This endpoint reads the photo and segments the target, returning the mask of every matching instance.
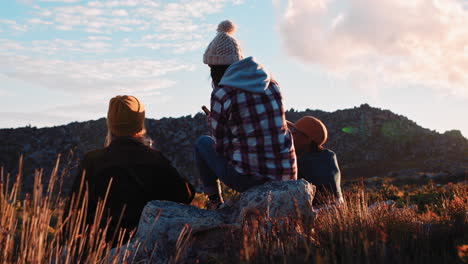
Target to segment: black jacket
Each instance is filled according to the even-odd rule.
[[[123,207],[127,205],[120,226],[121,228],[133,229],[137,227],[141,213],[146,203],[152,200],[165,200],[188,204],[192,201],[195,192],[193,186],[187,181],[181,178],[178,172],[160,152],[146,146],[137,140],[127,137],[116,138],[108,147],[86,153],[81,163],[79,173],[73,188],[74,193],[78,191],[83,170],[87,171],[85,177],[89,187],[88,223],[92,223],[98,200],[104,198],[110,179],[113,178],[102,223],[106,221],[107,217],[112,217],[108,232],[108,240],[112,237]]]

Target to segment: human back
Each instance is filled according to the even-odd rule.
[[[190,184],[181,178],[176,170],[170,163],[159,151],[149,148],[137,140],[130,138],[120,138],[113,141],[108,147],[90,152],[84,156],[82,165],[86,170],[87,179],[89,186],[89,211],[91,216],[99,199],[103,199],[111,179],[112,181],[106,207],[110,210],[107,216],[113,217],[111,224],[115,225],[124,205],[126,205],[125,211],[119,227],[131,229],[136,227],[142,210],[148,201],[155,200],[166,200],[184,203],[190,203],[193,197],[193,189]]]
[[[235,27],[232,21],[227,20],[221,22],[218,26],[216,35],[207,48],[203,56],[203,62],[210,67],[213,90],[211,94],[211,111],[206,110],[211,136],[201,136],[195,143],[195,158],[204,190],[210,201],[209,208],[215,208],[223,202],[219,180],[238,192],[243,192],[250,188],[272,180],[293,180],[297,179],[296,158],[291,134],[287,128],[283,106],[281,93],[278,85],[267,71],[252,57],[243,58],[241,47],[233,35]]]
[[[153,148],[149,139],[146,135],[144,124],[144,107],[135,97],[127,96],[118,96],[110,99],[107,123],[108,131],[106,146],[86,153],[80,164],[79,176],[84,173],[84,179],[87,184],[88,196],[87,221],[92,224],[98,203],[107,196],[103,217],[104,223],[108,218],[110,221],[107,236],[107,241],[112,238],[118,227],[125,228],[129,230],[136,228],[142,211],[147,202],[154,200],[166,200],[184,203],[190,203],[194,195],[193,187],[189,182],[181,178],[177,171],[164,156],[161,152]],[[74,193],[78,191],[81,177],[76,178],[73,188]]]
[[[218,85],[214,88],[211,99],[212,117],[215,123],[210,124],[215,132],[215,137],[228,141],[227,145],[218,140],[217,147],[221,154],[230,158],[231,162],[239,173],[251,175],[255,177],[264,177],[273,180],[286,180],[295,179],[295,163],[292,137],[286,126],[281,92],[278,85],[261,65],[251,56],[229,66]],[[222,125],[227,130],[224,136],[216,133]],[[228,117],[225,123],[222,116]]]
[[[315,204],[326,202],[325,200],[333,196],[339,202],[343,202],[343,197],[341,189],[341,174],[337,159],[336,154],[323,146],[327,140],[328,136],[328,130],[322,121],[312,116],[304,116],[294,123],[288,122],[289,129],[292,131],[296,153],[298,158],[298,178],[302,178],[317,186],[317,194],[314,200]]]
[[[341,173],[338,164],[336,154],[330,150],[325,148],[314,151],[310,151],[305,153],[298,158],[298,178],[302,178],[314,184],[317,188],[317,192],[326,195],[331,195],[335,197],[342,197],[340,185],[341,185]]]

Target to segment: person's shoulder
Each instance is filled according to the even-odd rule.
[[[336,157],[336,153],[333,151],[329,149],[325,148],[321,150],[321,154],[328,157]]]
[[[104,153],[106,152],[106,148],[100,148],[102,149],[97,149],[89,151],[84,154],[83,160],[85,161],[89,161],[98,159],[103,157]]]
[[[217,99],[220,100],[224,100],[228,98],[229,97],[231,97],[236,93],[240,92],[242,90],[231,88],[233,87],[221,85],[223,86],[219,86],[213,89],[212,93],[212,97]]]
[[[92,164],[97,164],[101,161],[103,160],[106,150],[106,148],[100,148],[102,149],[97,149],[86,152],[81,160],[80,164],[82,168],[89,168],[95,166]]]

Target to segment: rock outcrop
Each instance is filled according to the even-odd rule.
[[[165,201],[152,201],[147,204],[142,213],[137,231],[132,242],[133,248],[137,248],[131,257],[151,263],[164,263],[169,260],[182,259],[189,262],[196,259],[203,259],[203,255],[222,252],[222,248],[226,246],[233,246],[233,241],[226,241],[227,234],[235,233],[248,218],[261,216],[270,219],[280,220],[299,215],[303,221],[313,221],[314,215],[312,204],[316,187],[304,180],[296,181],[272,182],[252,188],[227,202],[219,210],[204,210],[191,206]],[[141,246],[135,247],[139,242]]]

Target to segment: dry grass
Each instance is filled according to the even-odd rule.
[[[463,258],[466,262],[468,252],[468,186],[464,183],[446,185],[446,191],[436,203],[425,204],[423,211],[416,205],[397,207],[396,203],[387,203],[383,201],[371,205],[369,201],[374,201],[376,196],[381,196],[381,194],[368,193],[362,185],[355,185],[346,191],[346,203],[340,205],[330,204],[314,209],[317,213],[314,221],[306,221],[299,214],[282,219],[271,219],[260,213],[247,218],[241,229],[228,232],[223,252],[211,252],[211,256],[200,259],[200,263],[393,263],[463,263]]]
[[[347,192],[346,203],[339,205],[329,205],[318,210],[316,218],[312,223],[304,223],[299,217],[291,218],[281,225],[273,222],[273,226],[277,226],[276,230],[271,228],[268,232],[260,232],[263,239],[256,239],[251,233],[256,234],[256,225],[248,225],[243,237],[249,237],[250,241],[243,246],[241,253],[246,253],[246,249],[254,247],[260,250],[260,254],[255,253],[255,262],[273,261],[287,263],[305,262],[312,263],[455,263],[459,260],[457,256],[457,246],[468,244],[468,191],[466,185],[461,184],[452,188],[453,196],[441,199],[440,206],[426,205],[426,211],[421,214],[416,206],[406,206],[401,208],[382,202],[369,207],[369,197],[362,186],[357,186]],[[243,258],[250,260],[248,254]],[[262,226],[268,226],[267,222]]]
[[[116,252],[115,256],[111,256],[110,244],[105,241],[107,227],[106,223],[102,224],[102,216],[105,200],[100,202],[97,208],[93,223],[89,225],[85,223],[86,215],[87,198],[86,184],[82,181],[80,191],[72,197],[68,208],[67,200],[60,196],[60,184],[63,174],[59,175],[58,168],[60,156],[45,187],[42,182],[43,175],[42,170],[36,170],[34,178],[34,187],[32,193],[21,196],[22,158],[20,158],[19,171],[13,181],[11,175],[1,170],[0,177],[0,263],[117,263],[119,254],[128,256],[127,252]],[[114,244],[120,246],[128,242],[121,239],[127,230],[121,230]],[[67,173],[66,169],[61,173]]]
[[[414,206],[409,202],[401,205],[381,203],[369,207],[378,197],[385,198],[390,189],[383,190],[384,195],[366,190],[363,185],[355,185],[345,191],[346,203],[341,205],[330,204],[316,210],[316,217],[311,222],[296,214],[280,219],[271,219],[260,213],[247,218],[240,228],[226,232],[219,239],[224,249],[199,259],[200,263],[418,263],[462,263],[468,259],[468,186],[464,183],[446,185],[442,194],[421,204]],[[43,185],[43,174],[41,170],[36,171],[33,193],[21,196],[21,159],[19,174],[12,176],[0,170],[0,263],[119,263],[131,254],[122,246],[129,242],[122,239],[127,230],[121,230],[112,243],[106,243],[107,219],[101,219],[105,200],[99,204],[93,223],[86,224],[87,189],[85,182],[81,183],[81,191],[70,198],[69,211],[65,199],[60,196],[61,180],[68,171],[58,172],[58,160],[47,184]],[[183,261],[184,251],[190,246],[190,232],[187,228],[180,236],[184,238],[177,244],[179,249],[172,253],[172,262]],[[419,193],[408,193],[407,197],[414,195],[425,195],[424,190],[428,192],[439,192],[433,187],[423,187]],[[203,207],[206,197],[199,194],[193,205]],[[111,245],[117,245],[117,252],[111,252]]]

